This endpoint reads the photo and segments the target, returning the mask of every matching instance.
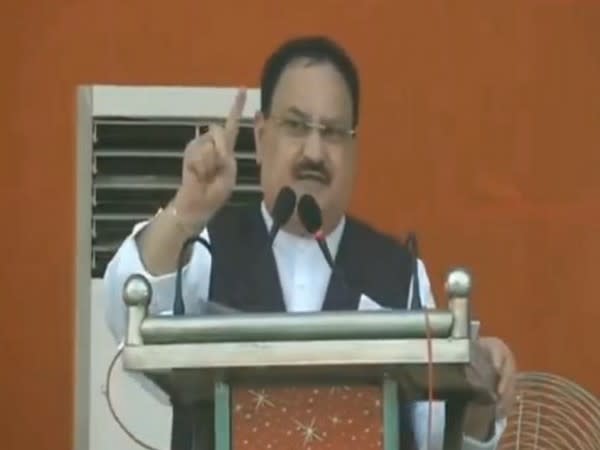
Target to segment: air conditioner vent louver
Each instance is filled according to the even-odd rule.
[[[182,157],[185,146],[205,124],[223,119],[211,117],[201,119],[171,118],[121,118],[94,116],[93,176],[92,277],[102,277],[108,262],[123,240],[131,231],[134,224],[151,217],[172,198],[180,182]],[[242,205],[260,198],[259,171],[254,159],[255,148],[252,128],[248,120],[243,120],[235,148],[238,171],[237,184],[228,206]]]

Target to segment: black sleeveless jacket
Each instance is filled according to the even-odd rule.
[[[214,217],[208,226],[213,256],[209,292],[210,299],[245,312],[285,312],[283,295],[273,252],[268,244],[268,231],[261,212],[260,204],[246,207],[226,208]],[[322,310],[354,310],[358,308],[360,294],[364,294],[385,308],[406,309],[410,281],[416,261],[407,248],[398,241],[376,231],[366,224],[348,216],[335,259],[336,269],[343,274],[343,278],[334,272],[330,279]],[[403,408],[400,414],[402,429],[402,448],[413,448],[414,440],[408,408]],[[178,442],[178,448],[188,450],[183,434],[187,434],[177,422],[177,405],[174,404],[173,431],[173,442]],[[208,404],[204,411],[202,421],[213,420]],[[201,449],[213,449],[212,445],[207,442]],[[206,432],[207,439],[212,436],[212,428]],[[413,302],[413,308],[420,307],[420,302]]]

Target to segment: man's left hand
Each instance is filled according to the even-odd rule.
[[[516,397],[515,393],[516,389],[517,368],[513,353],[503,341],[494,337],[484,337],[479,339],[479,344],[483,351],[488,352],[491,358],[496,373],[498,377],[498,383],[496,391],[497,396],[496,411],[497,418],[504,418],[509,414],[515,403]]]
[[[492,373],[497,381],[496,390],[497,399],[495,405],[484,405],[476,403],[470,404],[467,409],[464,426],[464,430],[466,434],[479,440],[488,440],[495,421],[505,417],[509,414],[515,403],[516,380],[517,370],[514,356],[506,344],[498,338],[490,337],[483,337],[475,342],[476,350],[482,353],[483,358],[475,358],[478,364],[490,365],[493,367],[474,367],[475,371],[481,373]]]

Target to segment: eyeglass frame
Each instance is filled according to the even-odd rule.
[[[326,130],[332,130],[338,133],[343,138],[350,138],[352,139],[356,137],[357,132],[355,128],[348,128],[340,126],[338,127],[317,122],[301,118],[282,117],[281,115],[269,115],[268,119],[273,119],[277,125],[281,127],[286,124],[295,123],[300,124],[306,128],[306,135],[301,137],[306,138],[310,132],[313,130],[317,131],[322,138],[327,139],[323,134]],[[298,138],[300,136],[291,136],[294,138]]]

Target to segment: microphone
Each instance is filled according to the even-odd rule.
[[[416,234],[412,232],[408,234],[405,244],[410,254],[411,261],[412,283],[412,297],[408,301],[407,305],[409,310],[415,308],[419,309],[421,308],[425,308],[420,293],[420,283],[418,269],[418,261],[419,255]]]
[[[320,208],[315,199],[311,195],[305,194],[299,200],[297,209],[299,218],[305,228],[315,239],[327,263],[331,270],[333,277],[338,277],[342,287],[346,292],[342,295],[349,295],[357,298],[360,303],[362,294],[354,289],[348,281],[345,274],[341,268],[336,266],[333,258],[329,249],[322,228],[322,213]]]
[[[277,196],[273,207],[272,216],[273,222],[268,237],[269,247],[271,247],[277,234],[282,226],[284,226],[290,219],[294,212],[296,205],[296,200],[297,198],[295,193],[291,188],[286,186],[281,189]]]
[[[324,234],[321,229],[322,225],[322,212],[314,197],[308,194],[304,194],[299,200],[297,209],[300,220],[307,231],[314,236],[328,264],[333,272],[334,268],[334,262],[326,242]]]

